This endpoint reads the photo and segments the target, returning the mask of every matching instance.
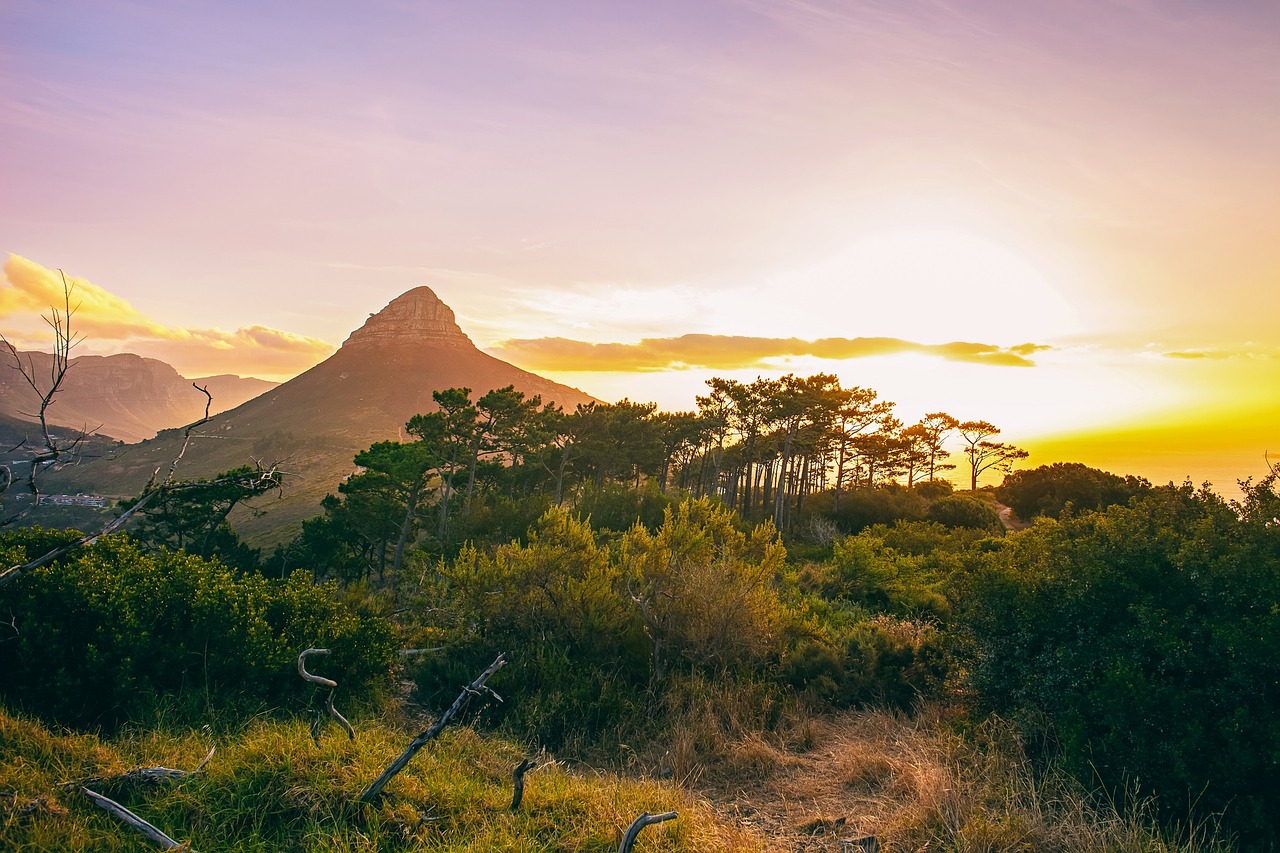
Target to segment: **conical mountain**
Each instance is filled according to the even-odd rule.
[[[402,294],[356,329],[333,356],[298,376],[237,407],[216,416],[198,428],[177,472],[181,478],[208,476],[242,465],[279,462],[288,476],[280,498],[268,497],[258,503],[268,514],[236,524],[241,532],[265,542],[291,536],[301,519],[319,513],[319,499],[354,470],[352,456],[375,441],[402,438],[403,425],[411,416],[436,409],[431,392],[451,387],[470,387],[474,400],[490,390],[511,385],[529,397],[537,395],[568,410],[594,399],[580,390],[545,379],[480,351],[458,325],[453,312],[429,287],[421,286]],[[112,457],[64,473],[57,487],[120,496],[138,493],[157,466],[167,466],[181,448],[182,430],[168,430],[151,440],[123,448]]]

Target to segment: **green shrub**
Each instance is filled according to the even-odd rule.
[[[926,517],[929,501],[916,489],[910,489],[896,484],[885,484],[870,488],[863,487],[844,491],[840,495],[838,509],[834,505],[833,495],[826,493],[812,496],[806,502],[807,511],[827,515],[846,533],[856,533],[874,524],[892,524],[900,520],[921,520]]]
[[[951,527],[969,528],[990,533],[1002,533],[1004,528],[997,511],[990,503],[967,495],[949,495],[936,500],[928,509],[929,520]]]
[[[1057,463],[1010,474],[996,490],[997,497],[1013,509],[1023,519],[1029,521],[1038,516],[1057,517],[1069,504],[1078,511],[1099,510],[1111,505],[1124,503],[1134,496],[1147,492],[1152,487],[1148,481],[1134,476],[1122,477],[1078,463]]]
[[[1004,547],[984,557],[972,578],[956,575],[963,619],[971,640],[971,686],[983,708],[1048,723],[1070,766],[1084,778],[1096,778],[1116,790],[1136,781],[1145,793],[1156,793],[1171,816],[1185,819],[1188,804],[1195,803],[1200,815],[1223,811],[1224,821],[1252,849],[1279,844],[1280,789],[1274,784],[1280,743],[1280,583],[1280,504],[1270,480],[1246,488],[1245,502],[1232,506],[1211,493],[1187,486],[1156,489],[1124,506],[1041,524],[1006,539]]]
[[[0,694],[8,702],[65,724],[112,724],[151,713],[161,704],[193,714],[217,709],[242,712],[280,703],[302,707],[311,688],[296,676],[296,657],[306,647],[328,647],[334,653],[313,668],[338,682],[346,696],[356,696],[385,680],[396,646],[388,623],[336,603],[332,587],[316,587],[305,573],[296,573],[279,582],[256,575],[238,576],[220,564],[179,552],[145,553],[127,537],[114,535],[31,572],[0,592],[0,605],[13,615],[18,634],[0,646]],[[6,534],[5,542],[21,541],[26,534]]]
[[[786,555],[771,524],[747,533],[738,530],[734,513],[708,500],[681,503],[667,510],[655,533],[638,523],[607,548],[589,522],[554,507],[530,530],[525,543],[512,542],[486,554],[468,546],[451,562],[443,563],[414,606],[444,650],[420,662],[414,674],[421,700],[431,706],[443,706],[501,650],[511,660],[501,675],[505,690],[522,698],[493,709],[490,716],[553,746],[581,736],[592,737],[614,726],[644,722],[649,687],[659,692],[677,674],[697,671],[717,675],[753,672],[779,656],[787,613],[776,588]]]

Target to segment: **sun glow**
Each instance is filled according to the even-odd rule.
[[[797,297],[796,302],[820,300],[824,310],[807,314],[807,335],[892,335],[921,341],[974,340],[1008,343],[1059,337],[1080,331],[1080,321],[1072,304],[1065,298],[1054,279],[1056,270],[1047,270],[1018,253],[985,237],[957,231],[933,229],[904,229],[869,234],[854,241],[847,248],[777,276],[770,287]]]

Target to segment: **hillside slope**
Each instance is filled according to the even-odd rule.
[[[512,385],[518,390],[570,409],[593,400],[589,395],[520,369],[480,351],[456,324],[453,312],[428,287],[418,287],[400,296],[356,330],[333,356],[295,378],[231,410],[215,416],[197,430],[182,463],[180,477],[206,477],[242,465],[278,463],[287,476],[282,491],[257,506],[265,515],[245,514],[236,520],[236,528],[262,545],[290,539],[303,519],[319,513],[319,500],[354,470],[353,455],[376,441],[401,438],[403,425],[411,416],[436,409],[431,392],[451,387],[470,387],[475,398],[493,389]],[[174,429],[139,444],[121,448],[107,458],[64,471],[50,480],[61,490],[90,492],[122,497],[138,493],[156,469],[169,464],[182,446],[182,431]]]

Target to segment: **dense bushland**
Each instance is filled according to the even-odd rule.
[[[321,671],[340,682],[346,696],[356,696],[385,685],[397,644],[390,623],[349,600],[340,600],[335,584],[315,585],[308,573],[295,573],[282,580],[269,580],[257,574],[243,574],[186,553],[166,550],[148,554],[126,536],[111,536],[31,572],[4,590],[3,604],[13,633],[0,644],[0,697],[12,705],[68,725],[112,725],[128,719],[144,718],[160,709],[197,723],[214,711],[246,713],[277,705],[303,709],[310,688],[296,676],[296,658],[301,649],[324,646],[332,650]],[[10,565],[47,550],[56,541],[74,539],[73,533],[35,530],[8,531],[0,540],[0,554]]]
[[[1155,488],[1126,505],[1041,523],[1006,540],[1002,547],[972,560],[972,572],[955,580],[952,588],[970,644],[965,659],[978,708],[1017,716],[1030,733],[1042,733],[1081,779],[1095,776],[1112,791],[1131,785],[1158,795],[1167,816],[1186,818],[1188,806],[1198,814],[1223,813],[1223,821],[1252,849],[1280,844],[1275,816],[1280,813],[1280,719],[1274,711],[1280,700],[1280,509],[1273,477],[1246,487],[1244,501],[1234,504],[1191,486]]]

